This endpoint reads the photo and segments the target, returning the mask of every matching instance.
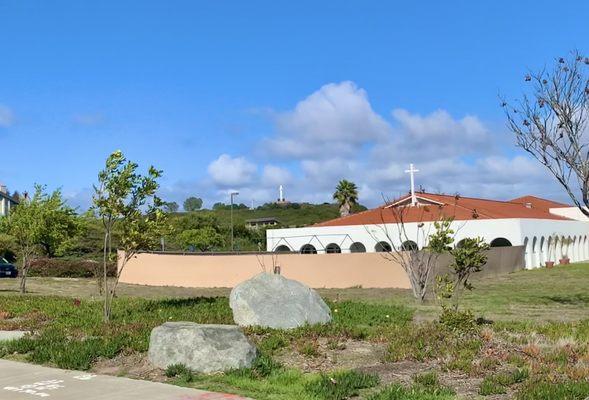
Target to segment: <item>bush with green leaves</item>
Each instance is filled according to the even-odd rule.
[[[164,372],[167,378],[176,378],[177,383],[181,383],[183,384],[191,382],[193,379],[193,374],[191,370],[183,364],[172,364],[174,365],[169,365]]]
[[[202,252],[210,251],[214,248],[222,246],[224,242],[223,236],[217,232],[215,228],[211,226],[206,226],[201,228],[185,230],[178,235],[178,239],[185,250],[193,249],[197,249]]]

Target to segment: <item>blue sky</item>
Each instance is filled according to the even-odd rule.
[[[361,188],[361,202],[374,206],[384,196],[395,196],[407,189],[409,178],[402,173],[410,161],[420,169],[416,182],[433,191],[504,198],[530,193],[565,199],[550,177],[513,144],[497,101],[498,92],[513,98],[522,92],[526,70],[539,68],[574,49],[589,53],[588,1],[424,1],[420,2],[318,1],[103,1],[99,2],[0,0],[0,144],[2,151],[0,178],[10,189],[27,190],[36,182],[62,188],[75,206],[87,207],[98,170],[111,150],[119,149],[146,168],[149,163],[163,169],[162,196],[180,202],[189,195],[202,196],[207,204],[227,200],[227,190],[240,190],[240,201],[260,203],[277,197],[277,184],[285,184],[287,197],[294,201],[327,202],[338,178],[353,179]]]

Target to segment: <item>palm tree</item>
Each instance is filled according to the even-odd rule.
[[[340,208],[340,215],[345,216],[349,215],[351,210],[352,205],[357,204],[358,196],[357,186],[352,182],[344,179],[340,180],[333,195],[333,199],[337,200],[337,202]]]

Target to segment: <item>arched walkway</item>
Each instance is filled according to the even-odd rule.
[[[544,236],[542,236],[540,240],[539,249],[539,265],[540,267],[544,265],[546,260],[546,240]]]
[[[554,249],[554,240],[552,236],[549,236],[546,242],[545,262],[549,261],[550,262],[554,262],[555,258]]]
[[[532,245],[531,247],[532,251],[531,256],[531,268],[536,268],[539,266],[538,247],[538,240],[536,236],[534,236],[532,241]]]
[[[525,237],[524,240],[523,244],[524,248],[524,256],[525,268],[527,269],[531,269],[532,267],[531,254],[532,253],[530,248],[531,244],[528,237]],[[494,246],[497,247],[499,246]]]

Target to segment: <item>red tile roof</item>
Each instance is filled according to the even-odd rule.
[[[502,201],[450,195],[423,193],[418,193],[417,196],[422,203],[428,202],[433,204],[422,205],[415,207],[404,207],[396,204],[410,200],[410,195],[406,195],[395,201],[373,209],[316,224],[315,226],[331,226],[366,225],[388,223],[398,223],[402,219],[405,223],[434,221],[444,218],[451,217],[456,220],[526,218],[533,219],[568,220],[568,218],[549,213],[547,208],[556,207],[569,207],[567,205],[531,196],[527,196],[509,201]]]
[[[535,208],[539,208],[543,209],[547,211],[551,208],[573,207],[570,205],[545,199],[530,195],[526,195],[528,196],[524,196],[510,200],[510,202],[519,203],[526,204],[524,203],[529,203]]]

